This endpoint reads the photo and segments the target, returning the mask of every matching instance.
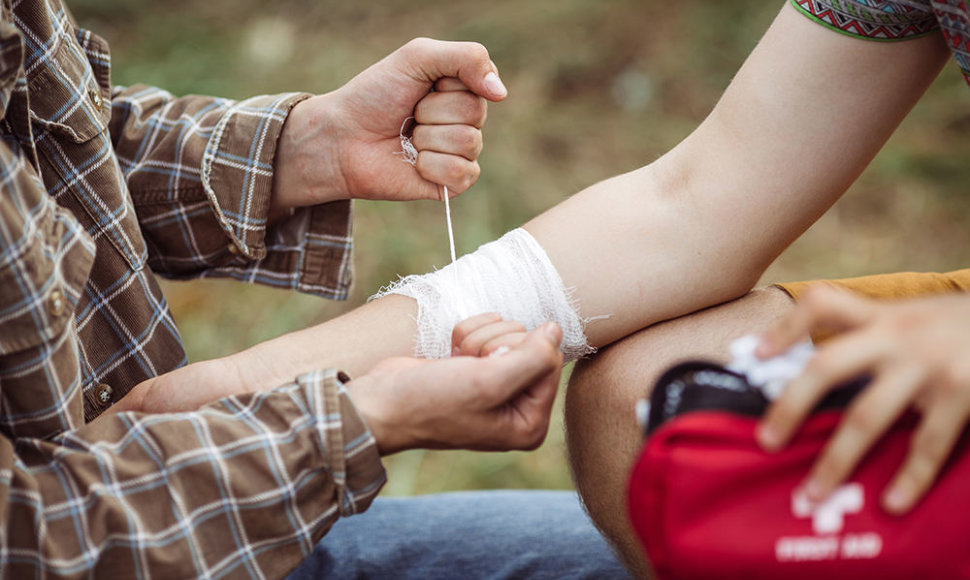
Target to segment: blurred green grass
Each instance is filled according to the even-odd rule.
[[[70,3],[80,23],[111,41],[115,84],[151,83],[179,94],[199,93],[235,97],[292,90],[326,93],[415,36],[480,41],[488,47],[511,93],[507,102],[490,107],[480,183],[453,204],[458,249],[467,253],[593,182],[650,162],[683,138],[706,114],[777,11],[782,2],[689,0],[673,3],[650,0],[498,0],[491,2],[420,0],[353,3],[344,1],[170,0],[161,4],[130,0],[78,0]],[[970,265],[970,207],[960,185],[970,183],[969,92],[952,62],[851,192],[771,266],[763,281],[848,276],[902,270],[946,271]],[[448,254],[442,207],[432,202],[398,204],[361,202],[356,205],[356,284],[351,298],[342,304],[224,281],[164,284],[192,361],[220,356],[311,323],[326,320],[359,304],[390,279],[447,264]],[[389,458],[390,481],[386,493],[402,494],[489,487],[570,488],[559,411],[547,442],[538,452],[498,454],[411,452]],[[791,151],[793,164],[806,152]]]

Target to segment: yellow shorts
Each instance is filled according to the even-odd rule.
[[[812,284],[825,283],[844,288],[877,299],[899,299],[927,295],[970,291],[970,268],[946,273],[929,273],[907,272],[868,276],[835,280],[820,280],[779,284],[774,285],[787,293],[795,300]]]
[[[946,273],[929,273],[907,272],[877,275],[834,280],[820,280],[779,284],[774,285],[785,292],[796,302],[800,295],[813,284],[828,284],[850,290],[875,299],[891,300],[938,294],[970,291],[970,268]],[[814,343],[820,343],[832,338],[833,332],[826,330],[816,330],[811,337]]]

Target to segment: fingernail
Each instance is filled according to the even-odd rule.
[[[884,497],[884,505],[887,510],[893,513],[901,513],[906,509],[908,501],[907,495],[904,490],[894,486]]]
[[[501,356],[507,353],[511,350],[509,346],[503,345],[497,348],[491,353],[487,356],[492,357],[496,357]]]
[[[542,330],[545,335],[554,343],[558,344],[560,337],[559,328],[557,324],[553,322],[547,322],[542,326]]]
[[[496,73],[490,72],[485,76],[484,81],[485,86],[491,95],[498,97],[502,97],[506,96],[508,91],[499,77]]]
[[[758,427],[756,438],[763,448],[768,451],[775,451],[780,445],[780,435],[772,428],[766,425],[762,425]]]
[[[803,486],[803,490],[808,499],[814,502],[821,501],[824,497],[824,491],[822,486],[816,479],[808,479]]]
[[[755,355],[760,358],[764,358],[770,355],[772,350],[771,340],[764,336],[758,338],[758,342],[755,348]]]

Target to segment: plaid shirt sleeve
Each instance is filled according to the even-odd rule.
[[[337,518],[365,510],[385,480],[374,441],[349,399],[336,370],[304,374],[294,383],[269,392],[228,398],[193,413],[160,415],[112,414],[52,440],[0,438],[0,576],[19,578],[48,576],[133,578],[154,576],[176,578],[226,576],[281,577],[304,559]]]
[[[161,89],[140,85],[113,89],[110,131],[120,167],[126,179],[143,234],[148,243],[150,265],[155,272],[170,277],[228,276],[338,299],[346,298],[351,280],[351,206],[348,200],[295,211],[293,215],[267,229],[276,145],[290,109],[309,95],[298,93],[256,97],[240,101],[198,96],[176,98]]]

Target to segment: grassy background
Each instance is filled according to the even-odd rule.
[[[489,48],[511,93],[508,101],[490,108],[480,182],[452,205],[459,253],[470,251],[597,180],[646,164],[680,141],[706,114],[781,5],[777,2],[688,0],[672,3],[655,0],[494,0],[388,0],[354,3],[343,0],[228,0],[145,2],[137,0],[78,0],[71,3],[80,23],[107,38],[113,46],[114,83],[152,83],[178,94],[198,93],[237,97],[289,90],[328,92],[414,36],[480,41]],[[960,191],[970,181],[968,89],[952,63],[848,195],[780,258],[765,276],[766,282],[800,278],[850,276],[899,270],[950,270],[970,264],[970,210]],[[350,301],[338,303],[230,282],[170,283],[165,286],[192,361],[222,355],[351,309],[396,275],[426,271],[449,261],[441,205],[431,202],[396,204],[364,202],[356,210],[356,286]],[[487,487],[570,487],[559,419],[539,452],[498,454],[411,452],[389,458],[391,495]]]

